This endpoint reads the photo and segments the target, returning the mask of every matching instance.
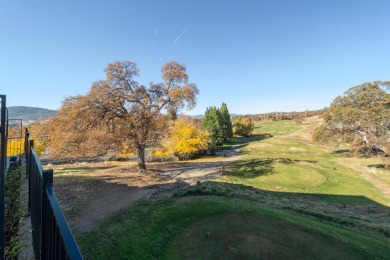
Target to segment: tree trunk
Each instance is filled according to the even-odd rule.
[[[145,157],[145,146],[137,146],[138,158],[138,163],[139,169],[144,170],[146,170]]]

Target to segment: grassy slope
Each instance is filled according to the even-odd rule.
[[[325,259],[347,258],[356,259],[370,257],[384,257],[390,254],[390,250],[385,241],[369,236],[364,236],[356,232],[331,226],[286,212],[265,207],[247,201],[225,197],[205,196],[207,197],[185,197],[173,198],[151,204],[147,203],[140,204],[118,215],[112,219],[98,232],[92,232],[80,238],[84,255],[88,259],[191,259],[198,258],[215,259],[217,255],[220,259],[238,258],[247,258],[258,259],[262,257],[299,257]],[[243,216],[241,221],[248,220],[244,223],[236,222],[231,228],[225,228],[223,222],[227,225],[235,223],[231,219],[232,213],[236,220]],[[210,240],[205,238],[204,233],[207,229],[211,234]]]
[[[351,197],[354,196],[363,196],[385,205],[390,205],[390,200],[384,196],[381,192],[368,181],[361,177],[359,173],[352,167],[346,163],[346,159],[339,154],[323,148],[310,144],[309,140],[301,133],[308,129],[303,129],[293,121],[278,121],[256,126],[255,132],[260,133],[273,133],[274,137],[256,142],[252,142],[246,147],[242,149],[243,153],[243,161],[227,166],[228,172],[218,180],[220,181],[247,185],[266,190],[294,192],[322,194],[353,195],[350,197],[340,198],[342,203],[361,203],[360,197]],[[301,134],[291,134],[300,129]],[[351,158],[348,162],[354,161]]]

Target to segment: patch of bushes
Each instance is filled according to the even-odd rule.
[[[18,253],[23,250],[23,246],[20,239],[19,228],[20,223],[22,219],[26,212],[26,210],[23,206],[21,194],[23,187],[23,180],[22,176],[25,171],[25,167],[18,167],[9,171],[6,176],[5,187],[5,251],[6,259],[17,259]]]
[[[195,159],[207,154],[207,150],[205,150],[201,149],[190,153],[191,152],[186,153],[174,152],[174,155],[179,158],[179,161],[183,161]]]

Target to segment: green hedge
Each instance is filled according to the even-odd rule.
[[[17,254],[23,249],[22,244],[20,238],[19,229],[19,225],[22,219],[26,212],[26,208],[24,207],[22,201],[21,194],[23,187],[23,180],[22,176],[25,171],[25,167],[18,167],[8,171],[6,176],[5,187],[5,247],[6,259],[17,259]]]

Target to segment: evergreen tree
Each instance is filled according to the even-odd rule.
[[[211,142],[209,147],[210,151],[214,154],[216,149],[221,146],[222,146],[224,139],[223,133],[221,125],[221,114],[219,109],[214,106],[215,107],[208,107],[206,110],[205,115],[202,121],[203,128],[209,133]]]
[[[221,118],[221,122],[220,122],[222,129],[224,140],[225,141],[229,138],[233,136],[233,129],[230,115],[226,103],[222,103],[220,110]]]

